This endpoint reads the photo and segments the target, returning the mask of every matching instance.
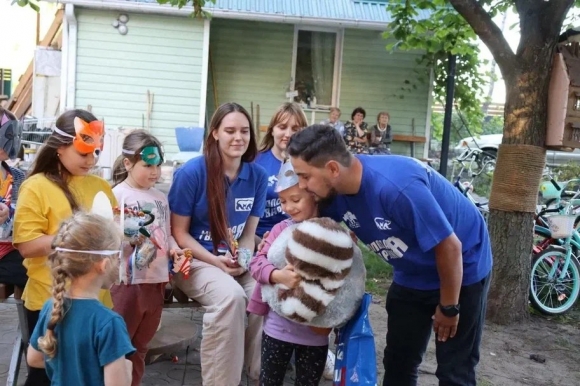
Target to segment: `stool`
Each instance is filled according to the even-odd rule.
[[[18,382],[18,375],[20,370],[20,366],[22,358],[26,358],[26,351],[28,346],[29,340],[28,326],[23,303],[21,299],[22,293],[22,289],[12,285],[0,283],[0,302],[8,304],[15,304],[17,308],[17,312],[19,323],[12,353],[6,385],[9,386],[16,386]]]

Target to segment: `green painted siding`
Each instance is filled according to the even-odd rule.
[[[129,14],[128,34],[123,36],[111,25],[120,13],[81,9],[77,11],[78,25],[77,65],[75,106],[82,109],[91,104],[93,113],[98,117],[104,117],[108,127],[140,128],[147,124],[147,90],[154,94],[151,119],[151,131],[164,143],[166,152],[172,154],[178,151],[173,128],[180,126],[198,126],[199,120],[203,41],[203,22],[185,17],[173,17],[157,15]]]
[[[254,120],[257,121],[257,106],[260,106],[259,119],[259,125],[268,125],[271,117],[279,105],[287,101],[285,94],[289,88],[292,60],[294,26],[286,24],[267,23],[247,21],[215,19],[211,21],[210,44],[212,63],[210,70],[215,78],[217,99],[218,104],[235,101],[239,103],[249,111],[252,101],[254,106]],[[213,99],[213,95],[208,92],[208,100]]]
[[[387,43],[381,36],[381,32],[346,29],[344,36],[340,97],[340,107],[342,112],[341,121],[349,120],[352,110],[358,106],[362,106],[367,111],[367,116],[365,120],[370,126],[376,123],[377,114],[384,110],[389,112],[394,133],[411,135],[413,118],[415,126],[415,136],[425,136],[426,121],[429,101],[429,84],[417,81],[419,75],[416,71],[425,74],[425,69],[418,67],[416,61],[421,54],[405,52],[388,53],[385,47]],[[392,150],[399,154],[409,154],[410,147],[408,143],[394,143]],[[424,144],[416,144],[415,155],[420,157],[423,153]],[[412,87],[413,83],[416,87],[412,92],[400,90],[403,87]],[[410,80],[410,85],[405,84],[404,80]]]

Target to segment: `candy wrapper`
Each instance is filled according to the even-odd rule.
[[[182,254],[178,254],[172,249],[172,257],[170,260],[170,273],[173,275],[180,273],[182,273],[185,279],[188,279],[191,268],[191,262],[193,259],[193,252],[189,249],[184,249]]]

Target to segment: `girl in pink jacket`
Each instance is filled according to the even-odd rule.
[[[262,248],[252,260],[250,264],[250,272],[257,283],[248,307],[249,312],[264,316],[261,359],[260,386],[282,386],[286,371],[293,352],[296,360],[296,380],[295,385],[300,386],[318,385],[323,373],[327,357],[329,329],[320,329],[297,323],[281,316],[272,310],[261,300],[261,284],[282,284],[290,288],[297,287],[301,279],[290,264],[280,270],[267,260],[267,254],[271,245],[284,229],[293,224],[307,220],[318,216],[318,209],[314,198],[310,193],[298,187],[298,178],[294,172],[289,161],[281,166],[276,187],[283,211],[291,217],[275,225],[266,239]]]

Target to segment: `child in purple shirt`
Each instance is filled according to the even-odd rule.
[[[318,208],[313,196],[306,191],[299,188],[297,177],[294,173],[290,162],[286,162],[281,167],[276,188],[284,212],[291,217],[275,225],[266,239],[262,248],[250,263],[250,272],[257,283],[248,307],[249,312],[264,316],[261,361],[260,386],[281,386],[290,360],[294,352],[296,363],[296,385],[302,386],[311,385],[318,385],[323,373],[327,357],[329,329],[320,329],[297,323],[282,317],[272,310],[261,300],[261,284],[282,284],[290,288],[296,288],[300,282],[300,276],[295,273],[292,266],[288,265],[282,269],[277,269],[267,258],[268,250],[280,233],[290,225],[318,216]]]

